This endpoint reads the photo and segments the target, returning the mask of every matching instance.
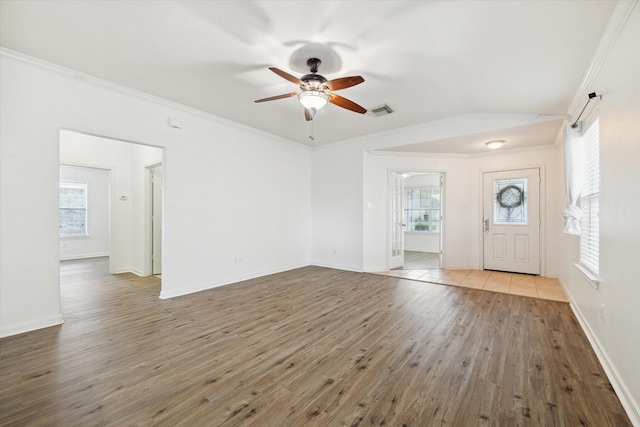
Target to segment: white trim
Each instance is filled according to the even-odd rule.
[[[152,240],[153,232],[153,223],[151,218],[153,211],[152,200],[153,202],[152,191],[152,182],[153,178],[152,174],[152,170],[157,167],[163,167],[162,188],[163,199],[164,199],[165,188],[164,184],[165,180],[164,177],[165,169],[162,161],[145,165],[145,176],[144,189],[145,195],[144,230],[144,245],[143,276],[148,276],[153,275],[153,262],[152,258],[153,254]],[[162,214],[164,214],[164,200],[162,200],[161,205]],[[164,161],[165,152],[164,147],[162,150],[163,159]]]
[[[574,115],[578,114],[582,105],[588,101],[587,95],[591,90],[594,82],[605,62],[609,54],[637,4],[639,0],[631,1],[618,1],[600,41],[583,79],[567,111],[571,117],[573,111]]]
[[[300,142],[287,139],[277,135],[270,133],[227,119],[193,108],[136,90],[114,83],[68,68],[55,64],[15,51],[0,46],[0,55],[32,65],[43,69],[61,74],[71,78],[83,80],[89,84],[119,93],[134,97],[163,106],[183,111],[217,123],[233,127],[258,135],[274,139],[280,142],[294,145],[299,148],[305,149],[311,151],[313,148]]]
[[[59,315],[50,317],[38,319],[5,327],[0,328],[0,338],[11,336],[49,327],[63,324],[64,322],[62,315]]]
[[[75,260],[82,259],[86,259],[102,257],[109,257],[110,254],[107,252],[104,253],[88,254],[87,255],[75,256],[59,257],[60,261]]]
[[[203,291],[223,286],[237,284],[235,283],[262,277],[273,274],[285,272],[309,266],[308,264],[299,264],[286,267],[262,271],[250,274],[245,274],[231,277],[213,282],[202,283],[175,289],[168,293],[165,289],[161,290],[159,298],[162,299],[168,299]]]
[[[554,150],[559,148],[559,144],[555,143],[549,144],[545,144],[527,147],[516,148],[504,150],[496,150],[488,152],[470,153],[442,153],[415,151],[417,152],[405,151],[377,150],[372,150],[366,151],[372,156],[406,157],[410,157],[414,158],[418,157],[435,158],[476,158],[496,156],[511,154],[515,154],[545,150]]]
[[[598,277],[582,265],[578,263],[573,264],[578,270],[591,285],[596,289],[598,289],[600,281]]]
[[[358,273],[362,273],[364,272],[362,268],[343,265],[329,264],[317,263],[313,263],[312,266],[333,269],[337,270],[348,271]]]
[[[584,317],[580,311],[578,305],[574,302],[561,280],[560,282],[570,300],[570,306],[597,357],[597,358],[604,370],[606,375],[623,407],[634,426],[640,426],[640,407],[637,403],[633,401],[631,393],[612,363]]]
[[[407,145],[424,142],[440,140],[444,138],[475,135],[483,132],[506,129],[554,120],[567,119],[567,115],[543,115],[536,113],[467,113],[389,130],[326,143],[313,147],[314,150],[354,144],[366,144],[376,146],[373,150],[384,150],[384,147],[393,147],[397,145],[395,136],[406,133],[411,140],[401,145]],[[425,140],[424,132],[428,130],[434,130],[445,133]],[[485,122],[473,129],[460,133],[461,129],[466,128],[460,124],[469,123],[477,124],[481,122]]]

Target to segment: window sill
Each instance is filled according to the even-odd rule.
[[[79,239],[88,238],[90,237],[86,234],[82,235],[62,235],[58,237],[62,240],[71,239]]]
[[[405,230],[405,233],[420,234],[441,234],[437,231],[423,231],[409,230]]]
[[[599,277],[594,274],[579,263],[576,263],[575,266],[578,270],[587,280],[595,289],[599,289],[599,281],[600,283]]]

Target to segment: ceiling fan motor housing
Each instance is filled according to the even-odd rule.
[[[317,58],[308,58],[307,64],[310,68],[310,74],[303,75],[300,79],[307,85],[303,85],[299,86],[304,90],[309,89],[316,89],[325,90],[329,88],[320,86],[328,81],[323,75],[316,74],[321,63],[321,60]]]
[[[328,81],[324,76],[316,74],[307,74],[300,78],[307,86],[301,85],[301,89],[327,89],[326,87],[322,88],[319,87]]]

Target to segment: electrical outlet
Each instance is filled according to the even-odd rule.
[[[605,321],[605,304],[603,303],[601,303],[601,309],[600,316],[602,321]]]

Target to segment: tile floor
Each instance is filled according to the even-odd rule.
[[[394,270],[376,273],[388,276],[399,277],[414,280],[463,287],[479,289],[490,291],[563,302],[570,302],[557,279],[540,277],[531,275],[481,270],[456,270],[434,269],[425,269],[423,270]]]

